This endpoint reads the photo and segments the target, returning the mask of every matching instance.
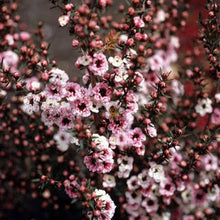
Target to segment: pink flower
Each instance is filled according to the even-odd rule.
[[[133,20],[135,27],[139,28],[143,28],[145,25],[144,21],[138,16],[137,16],[133,18]]]
[[[126,95],[126,103],[127,107],[126,111],[130,113],[136,113],[138,109],[138,106],[137,101],[138,103],[138,98],[136,94],[131,90],[129,90]]]
[[[22,41],[26,41],[30,40],[31,36],[30,35],[28,32],[24,32],[24,31],[20,33],[20,38]]]
[[[128,143],[127,137],[127,133],[122,131],[121,131],[119,132],[118,132],[112,135],[109,140],[110,144],[119,146],[119,149],[123,151],[127,149],[124,149]]]
[[[102,206],[98,208],[101,210],[100,217],[97,218],[97,220],[108,220],[112,219],[113,215],[114,215],[115,209],[116,207],[114,203],[108,194],[103,190],[96,189],[94,192],[94,194],[96,197],[94,198],[95,202],[95,205],[98,204]]]
[[[156,212],[158,209],[159,208],[158,201],[157,197],[156,197],[152,195],[148,197],[143,200],[142,205],[145,209],[147,213],[149,213]]]
[[[60,85],[56,84],[48,84],[50,85],[46,85],[45,89],[45,93],[46,97],[55,99],[56,100],[61,100],[64,96],[65,98],[65,88]]]
[[[98,3],[100,7],[105,8],[107,4],[107,0],[99,0]]]
[[[39,109],[40,96],[39,95],[31,94],[33,93],[28,93],[24,98],[23,104],[24,103],[23,107],[23,111],[30,115],[34,113],[35,112],[39,111],[40,107]]]
[[[170,164],[171,168],[176,170],[180,170],[179,164],[182,160],[182,155],[178,153],[177,153],[175,150],[173,154],[172,152],[172,156],[170,160]]]
[[[86,97],[79,98],[75,100],[71,103],[73,107],[73,114],[77,116],[78,117],[87,117],[91,115],[91,111],[90,110],[92,106],[92,101],[91,103],[90,98],[85,96]]]
[[[133,157],[124,156],[120,156],[122,157],[119,157],[117,160],[119,172],[118,170],[118,177],[121,178],[128,178],[133,167],[133,163],[134,159]]]
[[[60,117],[58,119],[56,123],[59,128],[62,129],[69,129],[73,128],[73,116],[72,111],[70,107],[71,106],[65,106],[60,108],[59,113]]]
[[[78,98],[78,97],[81,92],[81,88],[79,84],[71,82],[68,82],[65,87],[66,92],[65,96],[67,100],[71,102]]]
[[[138,147],[135,147],[135,151],[137,154],[138,155],[143,156],[145,153],[145,146],[143,143],[142,146]]]
[[[95,101],[102,103],[104,102],[105,103],[110,101],[111,97],[111,91],[109,86],[105,83],[101,82],[102,83],[97,83],[95,87],[93,88],[92,89],[92,93]]]
[[[92,73],[93,71],[93,74],[97,76],[101,76],[105,74],[108,69],[108,62],[105,55],[101,53],[96,53],[93,55],[93,59],[92,62],[89,66],[89,69]]]
[[[139,187],[138,180],[137,176],[134,176],[130,177],[127,181],[127,183],[128,189],[132,191],[138,189]]]
[[[58,68],[54,68],[52,69],[51,69],[49,73],[50,75],[50,77],[49,82],[55,85],[64,86],[62,87],[66,86],[66,84],[69,79],[68,75],[67,74],[67,73],[62,70]]]
[[[148,174],[148,170],[147,169],[143,169],[145,170],[142,170],[142,172],[138,174],[138,183],[141,187],[146,189],[147,188],[152,184],[152,180],[149,176]]]
[[[141,147],[143,142],[146,140],[146,136],[145,136],[140,128],[136,128],[134,129],[129,131],[128,138],[129,136],[129,144],[135,147]]]
[[[141,209],[140,204],[138,203],[132,203],[134,204],[129,203],[125,203],[123,206],[126,210],[126,211],[130,216],[129,215],[129,220],[134,220],[140,215]],[[144,212],[145,214],[145,211]]]
[[[183,218],[183,220],[195,220],[195,217],[192,215],[184,215]]]
[[[202,190],[194,190],[193,193],[193,197],[195,202],[198,203],[202,203],[206,201],[206,195],[204,191]]]
[[[108,128],[113,133],[119,132],[123,130],[125,130],[129,128],[131,124],[131,120],[129,120],[129,114],[125,114],[125,115],[117,117],[116,119],[112,118],[109,119],[109,123]]]
[[[218,158],[215,156],[211,154],[209,154],[205,155],[202,159],[201,157],[201,161],[204,165],[205,170],[208,171],[212,171],[212,170],[214,171],[218,169]]]
[[[129,204],[140,204],[142,200],[142,193],[141,195],[140,191],[136,190],[134,191],[126,191],[125,194],[127,200]]]
[[[135,34],[135,39],[140,41],[142,38],[142,34],[139,32]]]
[[[64,152],[68,150],[70,142],[71,134],[66,132],[62,130],[59,130],[54,136],[54,140],[56,141],[57,145],[57,149],[61,151],[62,152]]]
[[[59,117],[59,110],[60,106],[57,100],[55,99],[47,98],[46,101],[43,102],[41,106],[42,113],[41,114],[41,118],[44,123],[48,126],[49,126],[56,122],[57,121],[57,117]]]
[[[72,39],[72,45],[73,47],[77,47],[79,45],[79,41],[74,39],[73,41]]]
[[[87,89],[82,87],[79,90],[78,86],[76,86],[77,92],[75,95],[76,95],[76,99],[72,98],[75,100],[70,102],[70,103],[73,108],[72,107],[73,113],[73,114],[77,116],[78,117],[86,117],[90,116],[91,113],[92,103],[90,99],[89,93]]]
[[[161,195],[163,195],[167,197],[169,197],[173,195],[175,191],[175,186],[170,180],[166,179],[166,180],[160,182],[160,187],[159,191]]]
[[[104,173],[110,172],[112,170],[114,162],[113,157],[113,150],[112,152],[111,148],[102,146],[103,145],[99,145],[94,149],[92,149],[89,155],[84,157],[84,162],[86,166],[89,170],[93,172]]]
[[[77,190],[75,189],[79,188],[79,184],[77,182],[75,177],[74,179],[70,181],[71,180],[65,180],[63,184],[66,192],[71,199],[77,198],[78,197]]]

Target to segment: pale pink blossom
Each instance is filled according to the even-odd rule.
[[[101,82],[102,83],[97,83],[92,89],[92,93],[93,97],[96,102],[105,103],[110,101],[111,99],[111,90],[109,86],[105,83]]]
[[[127,181],[127,183],[128,189],[132,191],[138,189],[139,187],[138,180],[137,176],[131,176]]]
[[[160,186],[159,191],[161,195],[165,195],[163,196],[169,197],[173,195],[175,191],[175,185],[170,180],[166,179],[166,180],[160,182]]]
[[[145,198],[142,203],[142,205],[145,209],[147,213],[157,212],[156,211],[158,210],[159,206],[157,197],[153,196],[152,196]]]
[[[128,136],[129,138],[129,142],[132,146],[137,147],[141,147],[143,143],[146,139],[146,137],[140,128],[139,129],[138,127],[134,129],[129,131]]]
[[[137,190],[133,191],[126,191],[125,194],[127,200],[129,204],[140,204],[142,200],[142,195],[140,191],[141,190]]]
[[[108,62],[105,55],[101,53],[95,53],[93,56],[92,63],[89,64],[89,69],[94,75],[99,76],[103,76],[108,70]]]

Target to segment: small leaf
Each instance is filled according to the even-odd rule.
[[[35,183],[40,182],[40,178],[34,178],[36,179],[32,179],[32,183],[33,182]]]
[[[78,199],[76,199],[76,198],[72,200],[71,203],[72,204],[76,203]]]
[[[95,209],[94,202],[95,201],[89,201],[89,206],[94,210]]]
[[[82,150],[84,147],[84,142],[82,138],[80,141],[80,149]]]

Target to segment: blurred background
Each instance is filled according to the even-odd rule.
[[[22,0],[18,11],[21,16],[21,20],[27,24],[30,29],[36,28],[38,21],[43,21],[44,25],[44,31],[46,39],[51,44],[50,51],[49,51],[52,56],[49,57],[54,58],[59,64],[59,67],[67,71],[69,75],[75,75],[77,71],[74,65],[73,65],[76,59],[76,50],[71,47],[71,42],[73,37],[68,34],[68,29],[59,27],[58,20],[57,20],[61,13],[58,9],[50,9],[53,5],[47,0]]]

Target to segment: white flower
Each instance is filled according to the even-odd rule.
[[[156,182],[160,182],[164,180],[165,179],[163,167],[162,165],[158,165],[158,164],[153,163],[152,162],[151,167],[149,170],[149,176],[155,180]]]
[[[58,20],[59,23],[61,27],[62,27],[68,24],[70,19],[68,15],[63,15],[59,17]]]
[[[122,61],[121,57],[117,56],[113,57],[109,57],[108,62],[109,60],[109,64],[110,63],[115,67],[120,67],[123,63],[123,59]]]
[[[160,9],[157,13],[155,20],[156,23],[160,23],[164,21],[165,21],[165,14],[166,16],[165,11],[161,10]]]
[[[9,34],[8,33],[5,37],[6,42],[7,40],[8,45],[13,45],[14,44],[14,40],[13,35]]]
[[[126,70],[124,69],[126,68],[120,68],[115,77],[115,81],[118,82],[125,81],[128,77],[130,75],[128,75]]]
[[[171,36],[170,39],[170,44],[175,48],[179,48],[180,47],[179,38],[175,36]]]
[[[199,99],[197,105],[195,107],[196,112],[201,116],[205,116],[206,114],[207,113],[211,113],[212,111],[212,104],[211,106],[212,102],[211,99],[207,98],[205,99]]]
[[[81,61],[83,66],[88,66],[89,65],[91,61],[91,57],[87,55],[81,57]]]
[[[95,113],[98,113],[99,111],[100,106],[101,107],[100,103],[95,103],[93,100],[93,105],[91,105],[90,110],[91,111]]]
[[[190,189],[188,189],[184,190],[181,194],[181,198],[182,197],[184,203],[189,203],[190,202],[192,193]]]
[[[113,175],[105,174],[103,178],[103,187],[111,187],[111,188],[116,186],[116,184],[115,177]]]
[[[4,97],[5,95],[6,97],[7,92],[4,90],[0,89],[0,96]]]
[[[128,38],[128,36],[123,34],[124,35],[120,35],[119,40],[125,43],[126,43],[126,42]]]
[[[41,108],[41,110],[46,111],[49,109],[49,110],[56,111],[58,109],[59,109],[60,106],[58,102],[56,102],[58,101],[50,98],[48,98],[42,103]]]
[[[40,82],[36,81],[33,81],[31,84],[32,89],[35,91],[39,89],[40,87]]]
[[[68,133],[62,130],[59,130],[58,133],[57,132],[54,136],[54,138],[57,144],[57,149],[63,152],[68,150],[70,142],[71,135],[69,134],[71,133]]]
[[[171,84],[171,88],[175,95],[178,96],[182,96],[184,93],[184,88],[183,84],[179,81],[175,79],[173,80],[172,80]]]
[[[131,171],[133,168],[133,159],[134,161],[133,157],[123,156],[122,157],[117,159],[117,162],[119,166],[118,169],[119,167],[119,172],[117,174],[119,178],[128,178],[128,175],[129,177]]]
[[[140,204],[142,200],[142,195],[140,191],[140,190],[135,189],[137,190],[133,191],[126,191],[125,194],[127,200],[129,204]]]
[[[104,190],[99,189],[95,189],[95,193],[99,200],[101,200],[105,202],[109,202],[112,201],[110,195],[109,197],[109,193],[108,195]]]
[[[92,137],[93,143],[94,141],[96,145],[100,146],[101,144],[102,148],[108,148],[109,147],[109,143],[107,138],[105,136],[101,136],[98,134],[93,134]]]
[[[34,113],[35,112],[39,111],[39,105],[40,99],[39,95],[31,94],[33,93],[28,93],[24,98],[23,103],[22,110],[26,113],[30,115]]]
[[[49,78],[50,83],[57,85],[64,86],[66,85],[66,83],[69,79],[68,75],[67,74],[67,73],[62,70],[58,68],[54,68],[52,69],[51,69],[49,73],[50,75],[50,80]]]

